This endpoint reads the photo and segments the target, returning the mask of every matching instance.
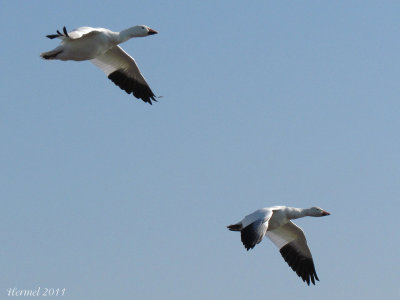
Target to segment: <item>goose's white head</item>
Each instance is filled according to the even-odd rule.
[[[131,28],[131,32],[133,35],[133,37],[144,37],[150,35],[157,34],[158,32],[145,25],[138,25]]]
[[[319,217],[323,216],[327,216],[331,214],[330,213],[326,211],[321,208],[317,207],[313,207],[309,209],[311,217],[312,216]]]

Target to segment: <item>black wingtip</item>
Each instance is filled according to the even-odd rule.
[[[255,243],[254,245],[244,245],[245,249],[248,251],[254,248],[255,247]]]
[[[143,101],[152,105],[152,101],[157,102],[154,94],[148,85],[143,84],[126,75],[122,70],[118,70],[108,75],[109,79],[127,93],[129,94],[133,94],[133,96]]]
[[[69,37],[68,33],[65,26],[63,28],[63,33],[65,34],[63,34],[58,30],[56,30],[56,33],[58,34],[51,34],[46,36],[47,38],[52,39],[63,36],[68,37]]]
[[[254,248],[258,243],[260,243],[264,235],[260,227],[263,221],[259,220],[241,229],[241,240],[243,244],[247,251]]]
[[[66,37],[69,37],[68,33],[65,26],[63,27],[63,31]]]
[[[284,259],[296,274],[309,286],[311,281],[315,286],[315,279],[319,281],[312,258],[304,256],[295,249],[291,244],[287,244],[280,249],[281,254]]]
[[[151,105],[153,104],[152,101],[157,102],[159,102],[155,99],[153,98],[155,97],[142,97],[138,96],[133,93],[132,92],[133,97],[140,99],[144,102],[149,104]]]
[[[46,35],[47,38],[52,39],[56,38],[60,35],[52,34],[50,35]]]

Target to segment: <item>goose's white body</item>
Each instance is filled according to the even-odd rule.
[[[66,61],[68,60],[79,61],[89,60],[97,66],[117,85],[128,93],[132,93],[136,97],[150,104],[152,100],[156,101],[155,96],[138,68],[134,59],[130,56],[118,45],[133,37],[142,37],[158,33],[154,30],[144,25],[141,25],[132,27],[120,32],[116,32],[103,28],[81,27],[71,32],[67,32],[64,26],[63,33],[57,31],[57,34],[47,36],[49,39],[58,38],[62,40],[60,45],[56,48],[50,51],[42,53],[41,57],[45,59],[52,59]]]
[[[313,207],[308,209],[304,209],[282,206],[275,206],[273,207],[260,209],[248,215],[238,223],[227,226],[231,231],[241,231],[241,240],[247,250],[254,248],[266,235],[279,248],[282,255],[285,260],[294,271],[309,285],[310,281],[315,285],[315,279],[319,280],[316,273],[311,253],[308,247],[306,239],[302,229],[294,224],[291,220],[307,216],[313,216],[317,217],[330,215],[329,213],[317,207]]]

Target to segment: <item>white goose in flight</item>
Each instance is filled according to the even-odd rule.
[[[140,71],[134,59],[128,54],[118,45],[134,37],[144,37],[149,35],[158,34],[156,31],[144,25],[138,25],[119,32],[114,32],[110,30],[103,28],[81,27],[70,32],[63,28],[63,33],[57,30],[57,34],[46,35],[51,39],[57,38],[61,39],[61,44],[51,51],[45,52],[40,55],[43,59],[50,60],[52,59],[65,61],[68,60],[80,61],[89,60],[101,69],[108,77],[112,81],[118,86],[129,94],[132,93],[136,98],[141,99],[145,102],[152,104],[151,100],[156,101],[155,96]]]
[[[262,240],[265,235],[269,237],[272,241],[280,250],[281,255],[288,264],[297,274],[305,282],[309,285],[311,281],[315,286],[315,279],[319,280],[316,273],[311,253],[307,245],[306,239],[302,229],[294,224],[291,220],[307,216],[319,217],[331,214],[318,207],[314,207],[305,209],[282,206],[275,206],[273,207],[260,209],[248,215],[242,220],[235,224],[227,226],[230,231],[241,231],[241,240],[247,250],[254,248]]]

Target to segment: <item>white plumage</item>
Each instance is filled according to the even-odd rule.
[[[51,39],[58,38],[62,40],[60,45],[56,48],[50,51],[42,53],[41,57],[48,60],[52,59],[65,61],[67,60],[80,61],[89,60],[97,66],[118,86],[129,94],[131,93],[137,98],[141,99],[145,102],[152,104],[151,100],[156,101],[155,96],[140,71],[134,59],[128,54],[118,45],[134,37],[142,37],[158,33],[156,31],[144,25],[138,25],[119,32],[113,32],[107,29],[103,28],[81,27],[71,32],[68,32],[64,26],[62,34],[59,30],[56,34],[46,36]]]
[[[310,281],[315,285],[315,279],[319,280],[317,275],[311,253],[308,247],[306,239],[302,229],[289,220],[309,216],[318,217],[330,215],[331,214],[320,208],[315,207],[304,209],[282,206],[275,206],[273,207],[260,209],[248,215],[238,223],[226,227],[232,231],[240,231],[242,242],[247,250],[254,248],[262,240],[265,235],[270,238],[273,243],[280,249],[280,253],[288,264],[297,274],[304,281],[309,285]]]

